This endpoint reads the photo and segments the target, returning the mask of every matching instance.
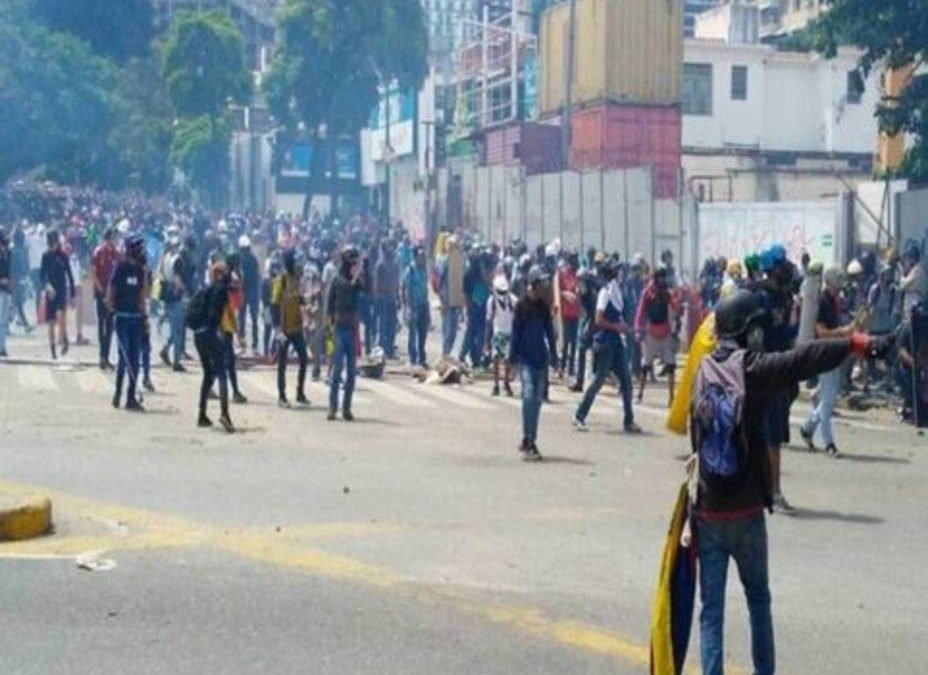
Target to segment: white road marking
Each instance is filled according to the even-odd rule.
[[[96,394],[111,393],[114,387],[115,373],[107,374],[94,370],[73,373],[78,387],[83,393],[92,394]]]
[[[381,381],[368,379],[363,381],[366,388],[370,389],[375,398],[381,397],[395,404],[406,407],[434,408],[437,405],[432,401],[422,396],[414,394],[408,389]]]
[[[276,401],[278,398],[278,393],[276,383],[276,372],[274,375],[274,380],[270,381],[265,377],[257,373],[240,373],[239,377],[246,385],[244,393],[248,396],[248,389],[252,389],[256,390],[260,393],[269,397]]]
[[[447,402],[460,407],[475,410],[493,410],[493,406],[467,394],[444,385],[422,385],[421,390],[424,394]]]

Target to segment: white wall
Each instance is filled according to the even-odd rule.
[[[875,150],[878,137],[878,125],[873,113],[880,98],[878,72],[870,76],[861,104],[847,104],[847,74],[856,64],[857,52],[843,49],[833,61],[814,54],[783,53],[765,45],[732,45],[718,41],[686,40],[685,61],[689,63],[708,63],[713,65],[713,108],[711,116],[683,115],[683,147],[716,150],[734,147],[746,147],[764,151],[835,153],[870,153]],[[731,99],[731,70],[733,65],[748,66],[748,89],[746,102]]]

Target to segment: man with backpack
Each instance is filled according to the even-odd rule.
[[[767,533],[764,511],[773,508],[773,488],[765,425],[765,412],[771,401],[797,383],[836,368],[851,354],[877,356],[888,351],[893,340],[856,333],[847,338],[810,342],[794,350],[764,353],[748,346],[763,343],[763,312],[754,293],[740,289],[717,304],[715,319],[719,342],[716,351],[701,363],[693,393],[691,433],[692,450],[697,455],[699,483],[694,508],[702,606],[700,618],[703,675],[723,675],[723,624],[725,593],[729,557],[735,560],[747,600],[750,617],[754,671],[756,675],[772,675],[775,671],[775,650],[769,585]]]
[[[187,307],[185,321],[186,327],[194,332],[195,344],[201,364],[203,374],[199,396],[199,405],[198,426],[206,429],[214,425],[207,415],[207,402],[214,383],[218,378],[221,413],[220,423],[227,432],[234,433],[235,429],[229,414],[229,399],[225,352],[220,330],[220,325],[229,303],[230,275],[225,263],[219,262],[210,267],[210,285],[195,294]]]

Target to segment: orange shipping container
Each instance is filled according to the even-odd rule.
[[[580,171],[595,169],[617,169],[653,166],[657,198],[674,198],[678,196],[682,149],[682,115],[678,106],[624,106],[608,104],[576,112],[572,118],[571,168]]]
[[[683,39],[683,0],[577,0],[573,100],[574,105],[612,102],[629,104],[670,105],[679,103],[682,83]],[[552,7],[544,13],[541,30],[540,107],[543,115],[554,113],[563,107],[566,97],[567,48],[570,40],[570,2]]]

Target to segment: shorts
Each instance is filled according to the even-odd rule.
[[[658,339],[646,334],[643,343],[643,363],[650,366],[657,358],[666,366],[671,367],[675,367],[676,363],[677,341],[675,337],[670,335],[662,339]]]
[[[790,403],[789,396],[784,393],[776,396],[769,401],[765,415],[765,429],[766,439],[769,446],[781,446],[790,443],[790,432],[789,417]]]
[[[46,321],[51,321],[58,317],[58,315],[65,312],[67,308],[67,294],[63,292],[55,293],[55,297],[53,298],[46,294],[46,300],[45,311]]]
[[[491,343],[492,347],[493,357],[497,359],[506,359],[508,358],[511,335],[507,333],[495,332],[493,335]]]

